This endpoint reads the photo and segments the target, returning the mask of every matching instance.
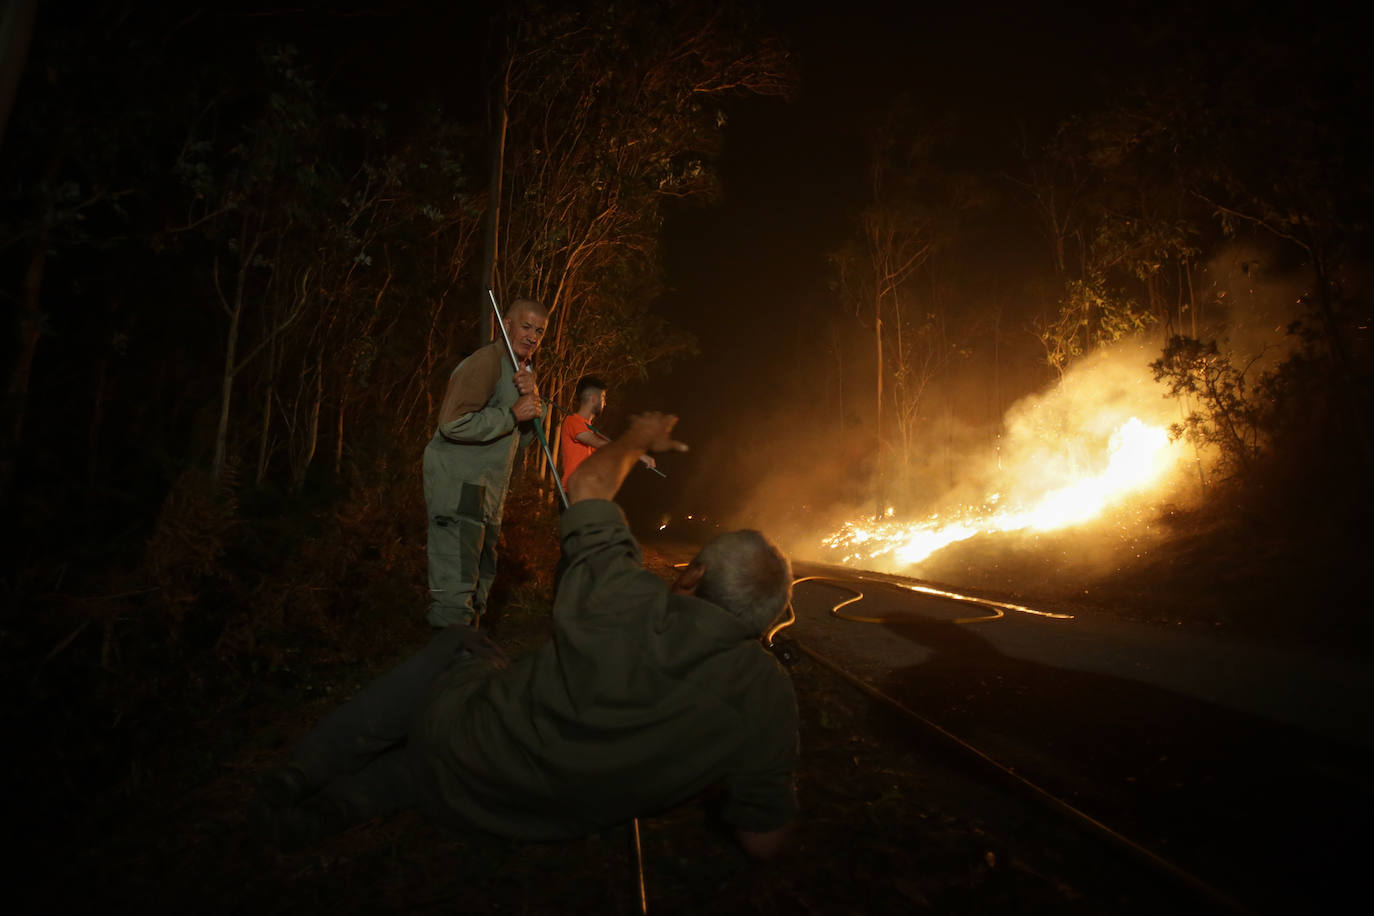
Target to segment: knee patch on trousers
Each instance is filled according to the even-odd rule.
[[[453,526],[460,520],[484,524],[485,486],[462,482],[458,503],[451,513],[441,513],[433,516],[433,522],[437,527],[446,528]]]

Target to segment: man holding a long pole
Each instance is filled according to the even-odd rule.
[[[534,435],[531,424],[543,410],[529,361],[541,342],[547,322],[547,311],[535,301],[522,299],[512,303],[501,318],[505,336],[483,346],[461,362],[449,377],[434,436],[425,449],[423,469],[428,521],[428,557],[431,600],[426,620],[433,626],[476,625],[484,609],[496,569],[498,539],[507,489],[516,456]],[[510,357],[511,351],[520,365],[518,372]]]

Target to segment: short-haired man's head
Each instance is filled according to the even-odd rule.
[[[537,302],[526,299],[517,299],[508,306],[502,320],[506,335],[515,354],[517,363],[524,363],[530,359],[542,340],[547,324],[547,311]]]
[[[607,388],[606,383],[596,376],[583,376],[577,383],[575,391],[575,401],[579,406],[589,399],[596,399],[599,392],[604,392]]]
[[[538,317],[547,317],[547,311],[540,303],[534,300],[521,298],[513,301],[508,304],[502,315],[503,319],[511,319],[520,314],[526,312]]]
[[[717,536],[700,551],[694,562],[703,566],[705,571],[696,590],[696,596],[716,604],[738,616],[761,634],[785,607],[791,595],[792,577],[789,561],[774,544],[757,530],[744,529]]]

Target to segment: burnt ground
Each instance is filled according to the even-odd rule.
[[[142,699],[167,714],[125,718],[117,703],[87,715],[58,707],[57,664],[30,669],[5,708],[10,784],[17,786],[11,834],[22,846],[12,859],[17,911],[264,913],[478,912],[499,913],[635,912],[638,906],[627,829],[565,843],[532,846],[442,832],[412,814],[369,822],[299,854],[283,855],[266,846],[252,818],[252,780],[341,699],[423,643],[422,606],[413,570],[400,570],[395,583],[373,587],[367,607],[326,638],[279,645],[278,662],[196,700],[173,694]],[[1148,913],[1205,911],[1207,902],[1049,812],[820,666],[806,659],[791,669],[801,714],[803,765],[798,782],[802,814],[790,853],[767,866],[748,862],[699,804],[642,821],[650,910],[659,913]],[[1075,803],[1120,818],[1112,824],[1169,853],[1207,836],[1214,820],[1193,804],[1225,784],[1242,830],[1271,832],[1304,855],[1304,876],[1325,867],[1345,881],[1359,870],[1363,847],[1347,844],[1345,858],[1328,858],[1364,800],[1328,790],[1323,780],[1342,785],[1366,764],[1265,722],[1233,720],[1225,731],[1188,701],[1117,683],[1027,665],[961,642],[969,634],[898,627],[886,636],[934,643],[940,649],[928,664],[891,670],[878,685],[905,698],[923,697],[928,710]],[[553,538],[511,522],[491,632],[511,652],[527,651],[548,633]],[[1271,775],[1292,766],[1288,783],[1235,781],[1228,766],[1239,755],[1274,757]],[[1300,789],[1311,787],[1310,804],[1340,810],[1318,845],[1307,832]],[[1172,735],[1152,758],[1141,754],[1140,735]],[[677,555],[650,550],[645,557],[666,578]],[[1227,880],[1263,882],[1257,864],[1249,874],[1221,870]],[[1222,859],[1188,858],[1205,870]]]

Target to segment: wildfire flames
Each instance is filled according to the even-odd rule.
[[[1171,443],[1166,428],[1148,424],[1133,416],[1114,429],[1100,454],[1086,456],[1069,452],[1034,454],[1015,477],[1017,496],[1004,499],[1000,492],[991,494],[978,506],[965,506],[915,522],[896,521],[890,508],[884,520],[850,521],[821,541],[826,548],[843,553],[842,563],[855,564],[890,555],[898,564],[914,565],[949,545],[983,534],[1020,531],[1043,532],[1084,524],[1132,496],[1152,488],[1176,463],[1180,454],[1176,443]]]

